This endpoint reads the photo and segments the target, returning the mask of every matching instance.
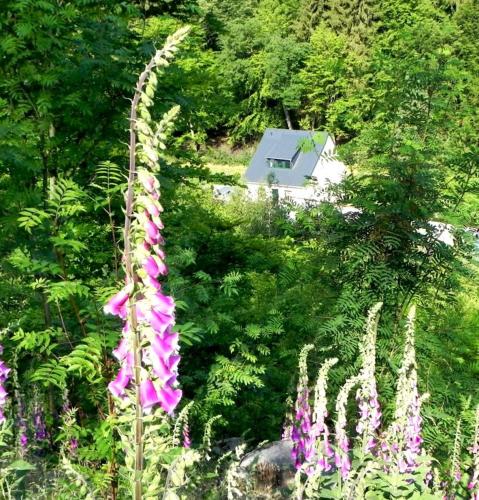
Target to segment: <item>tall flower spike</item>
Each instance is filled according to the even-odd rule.
[[[381,414],[378,396],[375,376],[377,328],[379,319],[379,311],[383,303],[377,303],[369,312],[366,327],[365,337],[360,347],[362,362],[362,368],[360,374],[360,384],[356,393],[356,398],[359,409],[359,421],[356,428],[359,436],[362,437],[362,446],[364,454],[371,451],[377,446],[377,431],[381,423]]]
[[[8,394],[5,387],[5,383],[9,375],[10,370],[4,362],[0,358],[0,426],[7,420],[4,413],[5,404],[6,406],[7,398]],[[4,354],[3,353],[3,347],[0,343],[0,355]]]
[[[337,418],[335,426],[335,443],[336,447],[335,454],[335,465],[339,470],[343,479],[347,479],[351,468],[351,461],[349,455],[349,440],[346,429],[347,425],[347,416],[346,418],[348,396],[359,380],[359,376],[353,376],[347,380],[340,390],[336,402],[336,410]]]
[[[46,440],[48,436],[44,418],[44,413],[40,403],[36,397],[35,400],[33,416],[34,432],[35,440],[38,442],[42,442]]]
[[[293,402],[291,396],[287,396],[286,405],[287,411],[284,419],[282,432],[281,437],[282,440],[292,440],[293,422],[293,412],[292,414]]]
[[[148,109],[153,103],[152,97],[157,85],[156,67],[166,67],[190,29],[186,26],[168,38],[163,49],[158,50],[142,72],[136,84],[130,110],[129,168],[126,198],[124,236],[124,256],[123,261],[127,286],[110,300],[105,307],[105,312],[117,315],[125,321],[122,338],[114,354],[121,364],[120,373],[108,386],[114,397],[125,400],[124,408],[131,404],[134,412],[134,445],[132,480],[134,500],[142,499],[144,477],[148,470],[148,464],[143,457],[144,439],[144,424],[143,413],[151,412],[159,404],[167,414],[172,415],[182,396],[182,391],[177,387],[178,347],[177,335],[173,330],[175,322],[173,298],[164,295],[157,277],[168,273],[163,250],[158,247],[165,243],[161,233],[163,224],[159,217],[162,208],[158,201],[160,197],[160,185],[157,175],[160,169],[158,150],[165,149],[164,139],[179,111],[178,105],[165,114],[160,122],[154,127]],[[149,495],[153,495],[150,484]],[[154,349],[153,342],[160,348]]]
[[[178,352],[178,334],[171,331],[175,323],[175,304],[173,298],[164,294],[156,278],[166,275],[168,271],[164,262],[163,239],[160,232],[163,228],[163,224],[159,217],[162,208],[158,201],[160,184],[154,173],[160,168],[158,162],[152,160],[154,155],[149,155],[147,159],[137,171],[133,186],[129,194],[130,206],[127,210],[128,229],[124,238],[130,247],[126,252],[131,258],[126,260],[125,267],[128,284],[107,302],[104,308],[105,312],[116,315],[125,320],[122,339],[113,354],[122,364],[117,376],[109,385],[109,389],[114,396],[120,398],[127,398],[133,381],[139,384],[140,404],[145,412],[151,411],[154,406],[159,405],[169,414],[173,412],[183,393],[177,387],[177,370],[180,359]],[[146,152],[154,147],[153,138],[144,134],[149,130],[149,126],[138,117],[137,126],[143,131],[141,145]],[[135,373],[138,365],[144,370],[144,375],[138,382]],[[135,349],[135,345],[141,345],[141,352]]]
[[[415,308],[413,305],[409,312],[406,325],[406,337],[402,364],[398,372],[398,378],[395,413],[393,421],[387,432],[385,441],[387,450],[383,453],[389,458],[394,458],[393,466],[399,473],[411,472],[417,468],[418,464],[417,459],[421,452],[422,437],[421,430],[422,418],[420,412],[423,401],[427,398],[428,394],[420,396],[418,391],[414,339]]]
[[[329,430],[326,421],[328,415],[327,408],[327,398],[326,394],[327,388],[327,378],[329,370],[338,362],[338,358],[332,358],[325,361],[319,371],[315,387],[312,424],[312,432],[315,440],[316,460],[316,473],[331,470],[330,460],[334,455],[329,440]]]
[[[27,422],[25,418],[25,407],[23,399],[20,394],[16,388],[15,393],[15,399],[17,402],[18,408],[18,441],[19,447],[18,449],[19,455],[23,457],[27,453],[28,439],[28,429]]]
[[[461,453],[462,443],[461,419],[459,418],[456,425],[455,440],[454,438],[453,452],[451,460],[451,473],[452,483],[456,483],[460,481],[462,477],[460,458]]]
[[[470,491],[472,500],[479,500],[479,404],[476,408],[475,423],[475,428],[472,446],[470,450],[472,455],[472,472],[471,477],[468,484],[468,488]]]
[[[299,378],[297,388],[297,397],[295,405],[295,421],[293,425],[292,434],[293,445],[292,452],[292,457],[295,462],[295,467],[298,469],[302,468],[307,463],[305,471],[309,474],[314,471],[314,468],[308,464],[312,464],[314,456],[314,446],[315,442],[311,427],[311,411],[309,403],[309,395],[307,365],[307,359],[308,353],[315,347],[310,344],[303,347],[300,353],[299,360]]]

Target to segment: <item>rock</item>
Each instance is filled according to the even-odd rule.
[[[288,488],[294,479],[295,471],[294,463],[291,457],[291,453],[293,444],[291,440],[282,440],[267,444],[245,455],[238,466],[249,476],[254,476],[257,488],[261,489]]]
[[[289,469],[293,471],[295,470],[293,461],[291,455],[293,444],[291,440],[281,440],[261,446],[261,447],[246,454],[242,459],[240,463],[240,467],[249,468],[252,464],[261,463],[267,463],[276,465],[281,469]]]

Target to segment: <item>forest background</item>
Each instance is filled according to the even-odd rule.
[[[358,368],[358,343],[368,309],[380,299],[384,304],[378,339],[379,393],[386,416],[391,414],[395,382],[403,340],[399,329],[411,302],[418,305],[417,345],[420,387],[431,395],[424,409],[424,443],[447,467],[457,418],[464,419],[465,434],[472,434],[473,407],[478,400],[479,309],[477,256],[464,228],[478,226],[479,36],[478,1],[420,0],[265,0],[103,1],[3,0],[0,7],[0,323],[5,362],[17,370],[15,392],[25,403],[19,419],[26,422],[39,406],[44,409],[49,438],[31,445],[54,463],[59,440],[58,417],[67,390],[70,403],[79,409],[76,433],[79,460],[90,464],[93,476],[116,453],[109,415],[114,410],[106,388],[116,369],[110,353],[118,341],[119,323],[101,310],[121,281],[121,250],[129,100],[138,72],[167,35],[186,23],[193,28],[174,62],[159,81],[154,111],[158,117],[177,103],[182,107],[166,152],[162,157],[161,183],[169,268],[167,288],[176,299],[178,328],[182,339],[181,383],[185,401],[195,400],[191,418],[193,441],[201,436],[206,421],[219,414],[216,437],[244,436],[251,444],[279,438],[289,397],[295,393],[297,356],[304,343],[315,343],[316,351],[310,355],[312,370],[333,354],[341,361],[330,377],[333,391]],[[285,217],[292,207],[271,205],[266,199],[253,203],[238,195],[226,205],[212,198],[211,183],[242,184],[239,174],[265,128],[290,126],[332,132],[352,175],[335,192],[341,202],[361,209],[360,214],[350,218],[328,203],[298,211],[295,220]],[[436,239],[430,219],[454,224],[456,245],[450,248]],[[33,443],[34,428],[25,423]]]

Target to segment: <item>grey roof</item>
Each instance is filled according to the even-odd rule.
[[[299,130],[277,129],[267,128],[245,174],[246,181],[263,184],[276,184],[284,186],[292,186],[301,187],[305,185],[309,176],[311,176],[324,147],[328,136],[328,132],[315,132]],[[298,153],[292,168],[271,168],[267,159],[291,160]],[[303,146],[303,143],[308,143],[308,146]]]

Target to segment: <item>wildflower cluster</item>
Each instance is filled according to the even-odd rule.
[[[5,363],[5,362],[0,359],[0,425],[4,423],[6,420],[4,413],[4,408],[6,404],[7,398],[7,392],[5,388],[5,383],[8,377],[10,370]],[[0,343],[0,355],[4,354],[3,353],[3,347]]]
[[[298,470],[302,469],[309,475],[316,475],[331,469],[330,460],[334,455],[329,439],[329,431],[326,421],[328,415],[326,394],[327,384],[327,376],[330,369],[338,360],[334,358],[326,361],[319,371],[315,387],[313,408],[310,407],[307,367],[307,356],[309,351],[313,349],[313,345],[307,345],[302,350],[299,357],[299,375],[294,420],[290,434],[293,441],[292,457]]]
[[[327,372],[338,361],[334,359],[327,360],[319,371],[315,389],[313,410],[312,415],[309,405],[309,395],[306,356],[313,346],[305,346],[300,354],[295,423],[292,434],[293,444],[292,455],[297,469],[308,474],[303,491],[317,493],[319,486],[338,488],[334,495],[344,495],[349,498],[356,494],[360,496],[368,487],[368,478],[378,474],[401,474],[414,472],[419,466],[422,448],[420,407],[427,395],[420,396],[418,389],[414,343],[414,328],[415,308],[411,308],[407,321],[405,346],[402,365],[399,371],[395,413],[393,421],[389,428],[381,434],[381,413],[375,376],[377,327],[382,304],[378,303],[369,311],[364,339],[360,348],[362,365],[359,374],[351,376],[340,389],[335,404],[336,417],[334,432],[334,446],[330,446],[330,437],[327,425]],[[357,385],[356,400],[359,411],[359,418],[356,426],[358,446],[354,449],[348,432],[347,411],[349,396]],[[358,465],[362,470],[352,468],[353,450],[355,456],[364,458]],[[321,479],[323,473],[334,468],[338,473],[336,483],[329,474]],[[474,477],[473,488],[478,486],[478,472]],[[297,474],[298,491],[301,490],[301,479]],[[479,449],[478,436],[474,449]],[[427,477],[421,487],[427,487]],[[331,460],[334,455],[334,466]]]

